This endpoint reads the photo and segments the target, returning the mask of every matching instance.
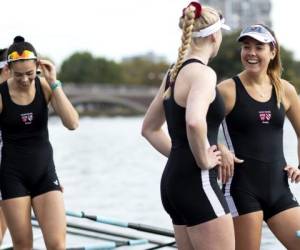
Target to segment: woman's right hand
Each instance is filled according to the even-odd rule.
[[[216,145],[212,145],[212,146],[208,148],[207,155],[207,162],[208,164],[207,169],[209,169],[213,168],[218,165],[220,165],[222,160],[221,157],[221,151],[219,151]]]
[[[237,158],[234,153],[231,152],[226,146],[222,144],[218,144],[218,148],[221,152],[222,159],[218,171],[218,179],[219,179],[223,182],[221,183],[226,183],[229,179],[229,178],[233,176],[235,163],[242,163],[245,161],[244,160]]]

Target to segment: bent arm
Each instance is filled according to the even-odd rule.
[[[152,102],[149,107],[144,118],[141,133],[156,150],[165,156],[168,157],[170,153],[171,149],[171,141],[168,135],[163,131],[162,126],[165,121],[165,114],[163,108],[163,96],[166,80],[166,76],[157,94]]]
[[[300,100],[298,95],[294,87],[289,83],[285,82],[285,95],[286,99],[288,102],[288,108],[286,113],[288,118],[290,121],[294,129],[297,136],[297,140],[298,144],[297,148],[298,156],[298,165],[300,162],[300,112],[299,114],[300,106]]]
[[[192,79],[186,105],[186,124],[187,134],[191,150],[198,166],[203,169],[209,169],[213,167],[209,161],[208,154],[208,148],[210,147],[207,136],[207,125],[206,118],[208,109],[210,104],[215,96],[216,74],[211,70],[202,70],[201,74],[198,72],[191,76],[191,80]],[[199,75],[201,76],[199,79]]]
[[[57,82],[56,70],[54,65],[50,61],[46,60],[39,60],[39,64],[43,72],[45,79],[42,78],[41,80],[44,92],[49,96],[52,107],[59,116],[61,118],[62,122],[67,129],[73,130],[77,128],[79,123],[79,116],[77,112],[65,94],[61,86],[55,86],[52,91],[50,86]]]

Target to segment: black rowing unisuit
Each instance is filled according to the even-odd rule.
[[[27,196],[33,197],[52,190],[60,190],[59,182],[55,170],[52,147],[49,141],[47,124],[48,122],[48,110],[47,103],[44,96],[39,78],[35,78],[35,95],[33,101],[27,105],[20,105],[14,102],[10,95],[8,83],[6,82],[0,85],[0,92],[2,99],[2,112],[0,116],[0,122],[2,133],[3,144],[0,174],[0,187],[2,199],[6,199]]]

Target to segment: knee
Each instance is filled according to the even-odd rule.
[[[17,240],[13,240],[13,249],[16,250],[32,250],[33,248],[33,242],[28,240],[18,239]]]
[[[66,249],[65,240],[63,239],[54,239],[56,240],[47,241],[45,242],[47,250],[64,250]]]

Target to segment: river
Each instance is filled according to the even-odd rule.
[[[79,130],[69,132],[63,128],[61,122],[53,116],[49,122],[50,139],[54,149],[54,155],[58,175],[64,188],[65,204],[67,210],[82,211],[87,213],[122,219],[123,221],[138,222],[168,228],[172,227],[170,219],[161,206],[159,187],[160,179],[166,159],[154,150],[140,134],[142,117],[88,118],[81,118]],[[296,137],[289,122],[286,120],[284,142],[287,161],[291,164],[297,164]],[[268,229],[264,226],[261,250],[283,250],[283,246],[277,241]],[[297,197],[300,197],[300,186],[292,183],[291,187]]]

